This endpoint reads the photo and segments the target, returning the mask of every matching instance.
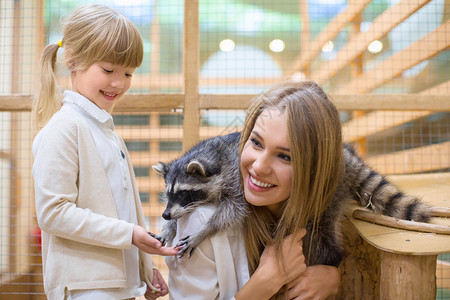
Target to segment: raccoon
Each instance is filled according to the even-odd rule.
[[[204,239],[232,226],[240,227],[246,214],[246,203],[243,198],[240,184],[238,152],[240,133],[233,133],[228,135],[216,137],[202,141],[179,158],[169,163],[159,163],[153,166],[154,170],[164,178],[166,186],[163,196],[167,202],[167,207],[161,216],[168,221],[163,227],[161,233],[155,236],[163,244],[173,239],[176,233],[176,225],[177,219],[193,210],[195,207],[209,203],[217,204],[217,209],[203,230],[180,241],[185,247],[177,253],[181,257],[188,251],[192,254],[195,249]]]
[[[217,209],[202,230],[180,240],[177,246],[184,246],[178,254],[181,258],[188,252],[191,256],[195,249],[204,239],[226,229],[232,228],[239,229],[242,225],[247,212],[247,204],[243,197],[240,184],[238,150],[240,133],[236,133],[215,137],[202,141],[179,158],[167,163],[159,163],[152,168],[164,178],[166,186],[164,193],[168,205],[162,215],[167,221],[160,234],[153,235],[164,244],[173,239],[176,233],[176,223],[178,218],[192,211],[195,207],[209,203],[217,204]],[[405,194],[385,178],[370,168],[356,153],[350,145],[345,144],[343,151],[346,165],[344,177],[322,215],[317,229],[313,230],[312,221],[307,224],[307,233],[304,238],[304,253],[309,265],[322,264],[338,266],[343,256],[343,251],[340,228],[340,221],[344,214],[344,210],[348,201],[355,200],[362,206],[366,207],[378,213],[402,219],[426,222],[430,218],[425,205],[416,197]]]

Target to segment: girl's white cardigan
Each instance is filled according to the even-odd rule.
[[[33,153],[34,157],[33,174],[35,185],[36,208],[38,224],[42,230],[42,247],[44,278],[44,286],[48,299],[64,299],[66,290],[79,289],[120,288],[126,285],[125,267],[122,249],[130,249],[132,240],[133,224],[119,220],[107,178],[100,157],[88,126],[81,115],[72,109],[63,106],[37,135],[33,143]],[[152,289],[153,263],[150,255],[140,251],[140,277]],[[144,218],[133,171],[130,174],[132,182],[139,226],[144,226]],[[129,165],[129,170],[134,170],[130,163],[130,158],[122,139],[122,149]]]

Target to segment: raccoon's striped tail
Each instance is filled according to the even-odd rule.
[[[421,202],[420,198],[412,195],[407,195],[396,186],[384,177],[373,170],[368,166],[364,162],[355,152],[351,147],[347,146],[344,148],[349,152],[345,153],[347,168],[349,163],[352,170],[358,174],[356,179],[353,183],[351,188],[355,198],[360,204],[372,210],[377,213],[401,219],[422,222],[429,222],[431,213],[428,206]]]

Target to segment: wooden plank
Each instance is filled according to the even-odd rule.
[[[115,112],[146,112],[158,110],[170,110],[183,107],[184,94],[125,94],[122,98],[118,100],[113,110]]]
[[[425,95],[445,95],[450,93],[450,81],[448,81],[432,87],[420,92],[420,94]]]
[[[247,109],[252,99],[258,95],[256,94],[200,94],[200,108],[203,109]]]
[[[331,94],[331,97],[336,106],[340,110],[422,110],[443,111],[450,110],[450,94],[438,95],[404,94],[360,94],[362,95],[354,94]]]
[[[294,66],[300,64],[300,66],[294,67],[293,66],[292,71],[288,72],[288,75],[292,75],[299,71],[304,73],[307,77],[309,74],[308,65],[303,66],[301,63],[301,55],[309,52],[311,48],[311,28],[309,8],[309,4],[307,0],[299,0],[300,16],[300,22],[301,22],[300,26],[301,30],[299,40],[300,38],[300,54],[294,62]],[[308,60],[308,64],[311,62]]]
[[[450,95],[446,93],[442,95],[401,94],[331,94],[330,97],[339,110],[422,110],[443,111],[450,110]],[[252,98],[256,96],[255,94],[229,95],[223,94],[202,94],[200,97],[200,109],[246,109]]]
[[[164,89],[177,90],[182,90],[184,86],[183,74],[170,74],[153,73],[149,74],[133,74],[132,89],[145,90],[145,89],[158,90]],[[247,77],[245,78],[221,77],[212,78],[208,77],[199,77],[199,86],[250,86],[253,88],[256,86],[264,87],[273,85],[279,82],[290,79],[286,76],[278,76],[276,77]],[[70,89],[71,84],[69,76],[60,76],[58,80],[60,86],[64,89]]]
[[[376,111],[359,118],[353,119],[343,124],[343,134],[345,142],[353,142],[358,140],[362,137],[367,137],[385,130],[417,119],[429,115],[430,111]]]
[[[31,105],[32,101],[30,95],[25,95],[17,94],[15,95],[0,95],[0,111],[11,111],[9,112],[18,111],[31,111]]]
[[[200,49],[199,42],[200,38],[199,27],[198,0],[184,0],[184,16],[183,67],[185,90],[184,108],[183,129],[183,149],[187,150],[188,149],[199,141],[200,116],[199,99],[199,85],[200,55],[199,53]]]
[[[165,140],[178,140],[182,138],[183,134],[183,129],[178,126],[170,127],[166,127],[162,126],[157,128],[145,127],[137,127],[136,130],[129,127],[116,126],[115,131],[123,138],[127,141],[146,140],[156,141]],[[199,135],[201,139],[205,139],[211,137],[219,135],[225,135],[228,131],[229,127],[219,126],[201,126],[200,129],[200,133]]]
[[[421,222],[416,222],[408,220],[403,220],[371,212],[366,210],[361,209],[357,209],[353,211],[352,217],[353,218],[369,222],[380,225],[412,231],[417,231],[422,232],[444,234],[450,235],[450,226],[448,226],[437,224],[433,224]]]
[[[412,94],[333,94],[329,95],[339,110],[419,110],[442,111],[450,110],[450,97],[447,93],[442,95]],[[183,107],[184,94],[126,94],[118,102],[114,108],[114,112],[143,112],[163,110],[171,110]],[[199,109],[247,109],[250,102],[257,94],[201,94],[199,97]],[[31,111],[31,95],[0,95],[0,111]]]
[[[184,94],[125,94],[122,98],[118,100],[113,110],[115,112],[145,112],[163,110],[172,110],[178,108],[182,108],[183,106]],[[32,99],[32,95],[23,95],[19,94],[17,95],[0,95],[0,111],[31,111]]]
[[[450,168],[450,141],[437,144],[429,145],[425,146],[392,153],[373,157],[369,157],[365,159],[367,163],[379,172],[386,175],[391,174],[399,174],[424,172],[448,168]]]
[[[353,119],[343,124],[344,141],[349,142],[357,141],[360,137],[365,137],[385,130],[428,115],[434,112],[426,111],[377,111],[366,114],[362,117]],[[450,80],[421,92],[418,94],[427,96],[434,95],[446,95],[450,90]]]
[[[349,90],[358,93],[367,93],[399,75],[404,71],[414,66],[419,63],[432,57],[449,48],[449,41],[447,36],[450,31],[450,20],[441,25],[435,30],[416,42],[412,44],[407,48],[393,55],[379,64],[373,69],[367,72],[362,76],[352,81],[348,85],[343,85],[333,93],[339,94],[348,92]]]
[[[11,159],[11,155],[9,151],[6,151],[0,150],[0,160],[9,160]]]
[[[353,20],[372,0],[362,0],[360,1],[352,1],[357,3],[348,4],[345,10],[334,17],[328,24],[308,46],[308,48],[302,46],[302,50],[300,54],[294,62],[291,69],[287,73],[288,76],[307,68],[312,60],[321,52],[323,46],[329,41],[335,39],[338,34],[343,30],[345,26]],[[304,41],[302,38],[302,44]],[[307,2],[306,0],[302,2]]]
[[[318,71],[311,74],[311,78],[320,84],[324,84],[328,80],[340,70],[347,65],[359,55],[364,52],[370,43],[375,40],[380,39],[391,31],[395,27],[410,16],[419,9],[429,2],[430,0],[404,0],[392,6],[375,19],[368,30],[359,34],[349,41],[338,53],[335,59],[327,63],[322,64]]]

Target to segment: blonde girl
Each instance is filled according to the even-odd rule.
[[[32,113],[35,128],[39,131],[33,143],[33,174],[35,185],[36,209],[38,223],[42,230],[44,285],[48,299],[128,299],[143,295],[149,300],[167,294],[167,286],[158,270],[154,268],[150,254],[175,255],[177,249],[162,247],[158,241],[149,236],[144,226],[144,218],[131,162],[123,140],[114,131],[113,119],[109,113],[116,102],[130,87],[132,75],[143,59],[143,42],[137,28],[125,17],[114,9],[99,5],[87,5],[76,9],[64,23],[63,39],[57,44],[50,44],[44,50],[42,55]],[[63,100],[57,88],[56,75],[57,52],[62,46],[64,50],[63,64],[70,70],[72,89],[64,92]]]

